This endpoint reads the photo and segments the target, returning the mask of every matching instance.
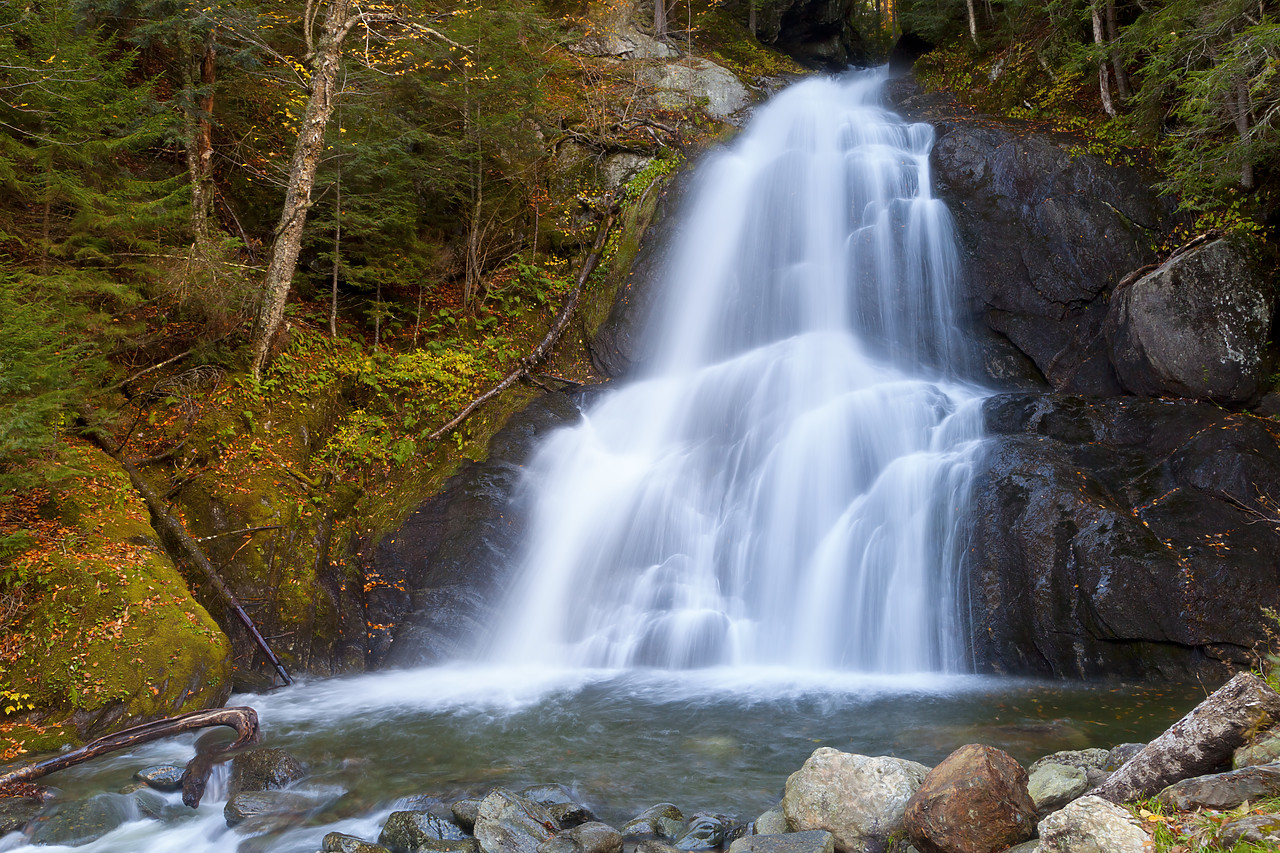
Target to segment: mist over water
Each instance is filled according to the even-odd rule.
[[[702,167],[665,271],[663,300],[652,328],[657,354],[648,373],[595,401],[579,425],[556,432],[537,453],[523,487],[533,517],[527,546],[489,661],[624,668],[777,665],[806,669],[898,673],[964,670],[957,577],[973,458],[980,436],[981,390],[958,379],[966,354],[955,311],[958,260],[950,219],[944,204],[931,196],[928,159],[934,136],[928,124],[907,124],[879,104],[882,72],[798,83],[764,106],[737,142]]]

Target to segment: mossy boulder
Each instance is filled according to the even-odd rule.
[[[223,704],[231,689],[231,646],[207,611],[194,600],[185,581],[159,543],[144,506],[122,469],[104,453],[84,443],[69,446],[73,465],[81,473],[50,499],[59,519],[74,519],[74,523],[55,522],[42,532],[36,544],[7,568],[17,579],[21,606],[17,622],[9,627],[0,658],[0,673],[8,691],[29,696],[31,728],[14,730],[8,737],[23,742],[16,748],[31,752],[56,745],[50,741],[87,740],[128,725]]]

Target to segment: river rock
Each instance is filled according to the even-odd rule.
[[[397,853],[415,853],[425,842],[442,840],[459,841],[465,839],[466,835],[459,827],[427,811],[411,810],[393,811],[384,823],[377,842]]]
[[[652,836],[663,839],[673,840],[681,834],[685,825],[683,813],[675,805],[668,803],[660,803],[646,809],[621,827],[621,833],[625,836]]]
[[[135,799],[129,795],[103,793],[85,800],[60,803],[45,810],[27,823],[26,830],[31,844],[76,846],[101,837],[127,821],[137,819],[140,815]]]
[[[475,822],[478,815],[481,800],[477,798],[464,798],[454,802],[449,806],[455,822],[464,832],[473,832]]]
[[[1178,255],[1112,297],[1105,328],[1112,361],[1122,387],[1138,395],[1210,399],[1224,403],[1245,403],[1259,394],[1264,371],[1264,354],[1272,323],[1273,294],[1270,287],[1240,250],[1222,238]]]
[[[1035,771],[1029,774],[1028,793],[1036,807],[1037,814],[1042,817],[1064,806],[1068,803],[1084,794],[1089,788],[1089,781],[1087,771],[1079,767],[1052,763],[1039,765]]]
[[[597,822],[587,822],[563,831],[537,846],[538,853],[623,853],[623,836],[615,829],[605,824]]]
[[[728,853],[835,853],[835,839],[831,833],[823,830],[811,830],[799,832],[780,834],[761,834],[745,836],[736,840],[730,845]]]
[[[1106,762],[1110,751],[1099,748],[1091,748],[1083,750],[1066,750],[1053,753],[1039,758],[1027,768],[1028,775],[1033,776],[1039,768],[1047,764],[1051,764],[1082,769],[1102,769]]]
[[[558,783],[552,783],[529,786],[519,791],[517,796],[536,802],[545,806],[576,803],[576,797],[568,787]]]
[[[1115,746],[1109,751],[1101,769],[1108,772],[1113,772],[1118,770],[1129,760],[1146,746],[1142,743],[1123,743]]]
[[[789,832],[789,827],[780,802],[778,805],[768,810],[757,817],[753,824],[755,834],[762,835],[775,835]]]
[[[1252,649],[1266,637],[1267,623],[1261,607],[1280,607],[1280,585],[1275,581],[1280,551],[1280,530],[1255,521],[1265,508],[1260,496],[1280,494],[1280,443],[1274,423],[1200,403],[1133,399],[1103,399],[1044,394],[1005,394],[986,400],[983,421],[990,437],[978,466],[971,499],[973,526],[963,594],[971,609],[970,640],[980,668],[991,672],[1066,677],[1200,678],[1215,681],[1252,662]]]
[[[1222,824],[1216,835],[1216,842],[1223,850],[1230,850],[1235,845],[1243,842],[1261,845],[1280,845],[1280,814],[1268,814],[1266,815],[1253,815],[1231,819]]]
[[[1227,772],[1185,779],[1166,788],[1158,794],[1158,799],[1167,806],[1181,810],[1205,808],[1227,810],[1235,808],[1245,802],[1280,797],[1280,763],[1247,767]]]
[[[165,792],[175,792],[181,790],[184,768],[173,765],[155,765],[136,772],[133,777],[153,789]]]
[[[825,830],[832,833],[836,849],[844,853],[877,853],[885,848],[889,836],[903,828],[903,815],[907,802],[920,786],[929,770],[925,766],[911,761],[887,757],[868,757],[823,747],[814,751],[801,768],[787,779],[782,806],[789,825],[798,831]]]
[[[305,769],[299,761],[283,749],[275,748],[260,748],[236,755],[232,762],[228,791],[229,799],[242,792],[258,792],[283,788],[305,776]]]
[[[566,829],[596,821],[597,817],[589,807],[579,803],[556,803],[547,806],[547,810],[551,814],[562,829]]]
[[[1036,807],[1027,790],[1028,772],[1007,753],[990,746],[970,744],[956,750],[930,771],[905,808],[904,825],[911,842],[923,853],[993,853],[1031,838],[1035,833]]]
[[[30,797],[6,797],[0,799],[0,837],[10,832],[23,830],[43,808],[43,804],[38,798]]]
[[[748,105],[750,98],[745,86],[733,73],[709,60],[689,58],[679,62],[663,63],[642,67],[638,76],[641,83],[655,90],[657,105],[663,109],[685,109],[699,106],[712,117],[723,121]]]
[[[383,846],[340,832],[330,832],[324,836],[321,849],[322,853],[393,853]]]
[[[499,787],[493,791],[482,800],[474,828],[474,835],[484,853],[536,853],[539,845],[551,838],[554,833],[555,820],[545,807],[535,802],[521,798]]]
[[[1236,769],[1244,767],[1280,762],[1280,730],[1272,730],[1261,734],[1255,742],[1237,749],[1233,756],[1232,766]]]
[[[294,823],[303,815],[315,809],[319,803],[315,798],[304,793],[275,790],[256,790],[242,792],[230,797],[224,807],[224,816],[228,827],[239,827],[252,820],[255,831]]]
[[[675,844],[677,849],[687,851],[700,851],[718,849],[724,845],[730,828],[728,819],[723,816],[700,813],[690,818],[688,825]]]
[[[1085,796],[1043,819],[1038,826],[1041,853],[1151,853],[1151,839],[1128,811],[1096,796]]]

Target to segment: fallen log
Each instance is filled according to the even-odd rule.
[[[0,775],[0,792],[10,786],[28,782],[108,753],[198,729],[213,726],[227,726],[236,730],[237,738],[229,744],[203,750],[189,763],[183,778],[184,802],[193,807],[197,806],[213,762],[207,760],[207,769],[198,765],[193,773],[192,767],[205,755],[210,757],[257,743],[260,736],[259,722],[255,709],[239,706],[217,709],[203,710],[141,724],[92,741],[77,749]],[[188,776],[193,778],[192,788],[194,802],[188,801]],[[194,776],[204,774],[197,782]]]
[[[1157,738],[1149,743],[1091,793],[1117,804],[1156,794],[1175,782],[1211,773],[1229,764],[1234,750],[1248,742],[1255,734],[1280,720],[1280,695],[1254,674],[1245,672],[1235,676]]]

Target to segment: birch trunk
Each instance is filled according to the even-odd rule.
[[[1117,114],[1111,97],[1108,65],[1104,56],[1100,51],[1098,61],[1100,96],[1103,108],[1107,115],[1114,118]],[[1094,0],[1091,4],[1092,27],[1095,43],[1101,50],[1106,44],[1103,30],[1102,17],[1098,2]]]

